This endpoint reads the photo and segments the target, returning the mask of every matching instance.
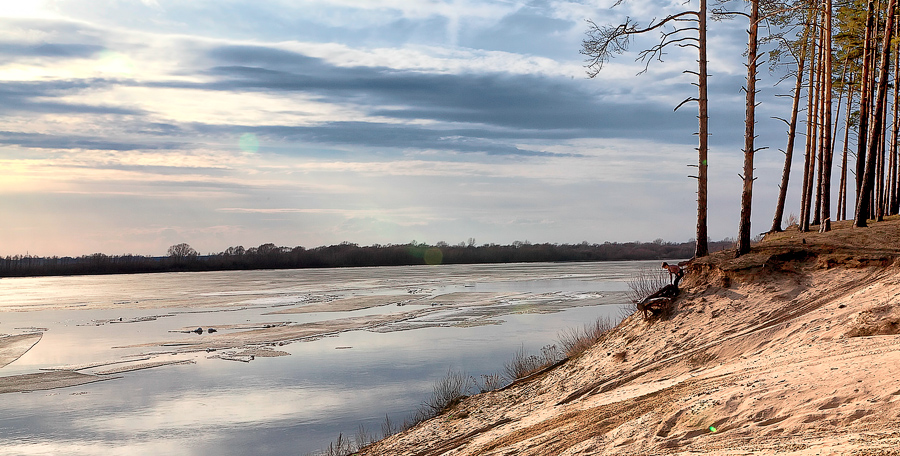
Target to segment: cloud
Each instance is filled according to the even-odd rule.
[[[27,57],[31,56],[40,57],[69,58],[89,58],[98,54],[104,50],[102,46],[86,44],[46,43],[37,44],[15,43],[0,43],[0,55],[8,57]]]
[[[659,95],[670,97],[669,87],[655,83],[631,94],[618,93],[606,80],[586,81],[539,73],[520,73],[482,69],[414,68],[341,64],[297,51],[299,44],[229,44],[182,38],[188,45],[181,47],[179,60],[194,62],[195,68],[182,68],[204,78],[159,74],[146,83],[128,79],[74,79],[50,82],[43,86],[24,86],[20,83],[5,84],[0,93],[5,107],[19,112],[108,114],[143,117],[140,122],[124,121],[130,132],[157,136],[190,134],[197,131],[239,132],[251,126],[286,139],[293,137],[316,143],[484,153],[494,155],[546,156],[542,152],[516,145],[522,141],[598,137],[643,138],[650,134],[665,141],[693,128],[693,116],[689,109],[674,114],[668,109],[677,102],[672,98],[660,103]],[[251,101],[254,93],[274,97],[302,95],[310,102],[292,109],[290,99],[283,99],[274,115],[291,124],[239,123],[233,118],[203,111],[209,103],[192,108],[198,115],[192,117],[191,106],[178,104],[178,91],[190,91],[190,98],[206,92],[226,93]],[[143,88],[151,92],[170,88],[173,97],[167,106],[146,104],[159,97],[144,97],[134,105],[118,104],[129,99],[128,92]],[[516,10],[504,21],[527,21],[540,19],[539,8]],[[336,121],[322,116],[325,107],[357,112],[356,119]],[[140,138],[130,138],[136,141],[132,147],[113,141],[110,148],[140,147]],[[552,27],[564,28],[562,21],[551,19]],[[690,86],[684,81],[685,96],[690,95]],[[684,142],[691,142],[690,133],[684,133]],[[463,53],[451,59],[467,60]],[[147,148],[160,147],[150,140]],[[347,119],[347,112],[337,114]]]
[[[173,142],[155,143],[146,141],[132,142],[105,139],[98,137],[79,137],[71,135],[50,135],[46,134],[0,131],[0,144],[13,145],[23,147],[45,149],[85,149],[119,151],[146,150],[151,149],[165,149],[172,150],[185,148],[186,144]]]
[[[196,60],[209,65],[196,69],[208,79],[202,83],[162,77],[148,83],[125,79],[97,79],[6,83],[0,89],[0,99],[7,99],[6,108],[25,112],[114,114],[133,118],[116,122],[116,129],[130,133],[127,141],[71,135],[65,141],[58,135],[6,132],[1,141],[26,147],[123,150],[192,148],[190,140],[160,142],[158,138],[227,137],[252,132],[269,141],[262,147],[269,152],[297,153],[309,147],[290,147],[297,143],[393,150],[397,153],[440,151],[451,153],[477,153],[493,156],[548,157],[560,154],[543,149],[538,142],[593,138],[621,138],[671,140],[681,135],[683,143],[692,143],[693,115],[688,108],[674,114],[650,95],[665,89],[651,86],[635,101],[623,96],[607,97],[604,81],[585,81],[549,75],[497,72],[431,72],[418,69],[341,65],[274,45],[217,44],[185,47],[202,52]],[[226,109],[238,114],[234,107],[254,104],[254,97],[281,97],[278,116],[290,111],[290,94],[301,95],[315,104],[293,108],[307,111],[308,120],[298,124],[233,123],[238,119],[219,116],[217,124],[206,114],[192,117],[192,108],[197,114],[223,97],[213,97],[209,103],[194,107],[178,102],[179,91],[194,97],[207,92],[236,97]],[[322,116],[324,106],[340,106],[358,111],[358,120],[331,120]],[[158,95],[139,99],[139,104],[114,106],[114,102],[137,97],[142,89]],[[147,103],[160,98],[167,89],[173,98],[158,107]],[[169,107],[178,109],[179,118],[159,118]],[[272,101],[260,99],[260,108]],[[561,156],[581,156],[576,151]],[[89,104],[92,99],[105,104]]]
[[[505,16],[496,24],[490,28],[476,27],[460,42],[467,47],[493,49],[526,55],[560,56],[568,54],[572,57],[576,57],[581,44],[571,39],[573,30],[582,28],[581,20],[576,21],[566,18],[553,17],[553,9],[539,4],[544,2],[530,2],[530,4],[514,11]]]
[[[90,114],[107,114],[130,115],[141,114],[140,110],[127,107],[92,104],[88,103],[69,103],[56,100],[63,96],[88,91],[94,91],[115,85],[115,81],[90,78],[79,80],[28,81],[5,81],[0,84],[0,112],[8,113]]]
[[[555,130],[569,131],[569,137],[581,136],[586,137],[619,133],[625,136],[644,135],[648,132],[642,127],[651,122],[660,137],[667,137],[670,129],[681,129],[689,115],[672,114],[663,106],[645,101],[609,103],[605,101],[601,92],[585,83],[591,81],[572,81],[567,78],[510,74],[500,72],[445,74],[399,70],[382,67],[348,67],[332,65],[320,59],[282,50],[261,47],[225,46],[211,50],[207,56],[220,63],[205,72],[215,80],[207,83],[161,83],[168,87],[188,87],[221,91],[250,90],[268,92],[302,92],[326,103],[353,104],[366,110],[370,116],[392,118],[406,121],[424,120],[458,124],[472,124],[522,131],[523,137]]]
[[[197,131],[207,133],[216,132],[235,134],[239,131],[246,131],[254,133],[261,138],[290,144],[294,142],[357,146],[372,150],[388,150],[414,152],[440,151],[464,153],[480,153],[492,156],[513,156],[548,157],[559,156],[578,157],[578,153],[558,153],[522,148],[499,139],[493,139],[491,131],[441,129],[412,125],[372,122],[330,122],[321,125],[308,127],[266,126],[251,127],[198,125],[194,127]],[[511,136],[511,133],[500,133],[497,137]],[[293,154],[303,154],[295,148]]]

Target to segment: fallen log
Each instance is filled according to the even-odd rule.
[[[637,304],[638,310],[642,312],[644,320],[648,320],[652,317],[660,315],[668,315],[672,303],[679,292],[677,285],[670,284],[665,286],[656,292],[646,297]]]

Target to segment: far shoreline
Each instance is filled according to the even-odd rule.
[[[466,264],[561,263],[584,262],[668,260],[693,257],[694,242],[674,243],[657,240],[652,242],[643,242],[588,244],[543,244],[515,243],[511,245],[486,244],[481,246],[463,245],[450,246],[444,243],[437,245],[418,244],[361,246],[349,243],[308,249],[301,247],[277,247],[273,244],[265,244],[245,250],[241,247],[232,247],[218,254],[200,255],[186,244],[178,244],[189,249],[186,253],[158,257],[131,255],[112,256],[98,253],[79,257],[55,257],[14,256],[0,257],[0,278],[14,278],[159,273],[341,268],[354,267],[382,267],[450,264]],[[711,241],[709,247],[711,252],[732,248],[733,240]]]

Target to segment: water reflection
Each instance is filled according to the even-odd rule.
[[[477,376],[499,372],[520,346],[533,353],[556,339],[559,332],[619,312],[617,305],[584,306],[576,299],[552,314],[503,314],[501,325],[466,327],[431,327],[395,332],[348,331],[332,337],[277,347],[292,355],[278,358],[257,358],[250,364],[209,358],[216,353],[197,352],[168,355],[195,361],[193,365],[178,365],[125,373],[110,381],[48,391],[4,394],[0,403],[0,454],[225,454],[305,454],[325,447],[338,433],[353,434],[360,423],[377,434],[386,413],[396,422],[413,412],[430,391],[433,383],[451,369]],[[5,278],[0,291],[10,308],[33,307],[43,311],[0,313],[0,333],[17,333],[16,328],[39,326],[48,328],[43,340],[27,354],[0,371],[5,376],[55,366],[102,361],[146,351],[111,347],[176,338],[192,340],[204,335],[170,333],[173,328],[287,320],[298,323],[353,316],[381,315],[410,310],[410,306],[384,306],[345,312],[265,315],[288,301],[310,296],[407,292],[407,288],[427,288],[432,296],[452,292],[611,293],[621,299],[624,278],[644,265],[639,263],[581,264],[495,265],[445,268],[379,268],[350,271],[254,271],[247,273],[173,274],[156,281],[174,289],[159,289],[158,295],[164,297],[167,308],[131,308],[123,298],[133,290],[137,302],[147,303],[146,283],[131,276],[107,276],[100,278],[26,279],[25,294],[19,298]],[[160,318],[132,323],[109,323],[109,319],[137,319],[150,316]],[[89,303],[88,310],[72,310],[77,303]],[[99,326],[90,325],[100,319],[108,322]],[[345,289],[335,279],[347,279]]]

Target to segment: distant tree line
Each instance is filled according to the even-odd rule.
[[[472,238],[466,243],[452,245],[442,242],[432,245],[414,242],[408,244],[360,246],[349,242],[307,249],[303,247],[280,247],[270,243],[246,249],[242,246],[231,247],[217,254],[201,255],[188,244],[177,244],[169,248],[168,256],[108,255],[99,253],[77,257],[64,257],[8,256],[0,259],[0,277],[103,274],[238,270],[394,266],[433,264],[471,264],[537,262],[565,262],[680,259],[693,257],[694,241],[675,243],[665,241],[591,244],[584,242],[577,244],[535,244],[517,241],[509,245],[485,244],[477,247]],[[712,252],[733,247],[734,241],[727,239],[709,243]]]

